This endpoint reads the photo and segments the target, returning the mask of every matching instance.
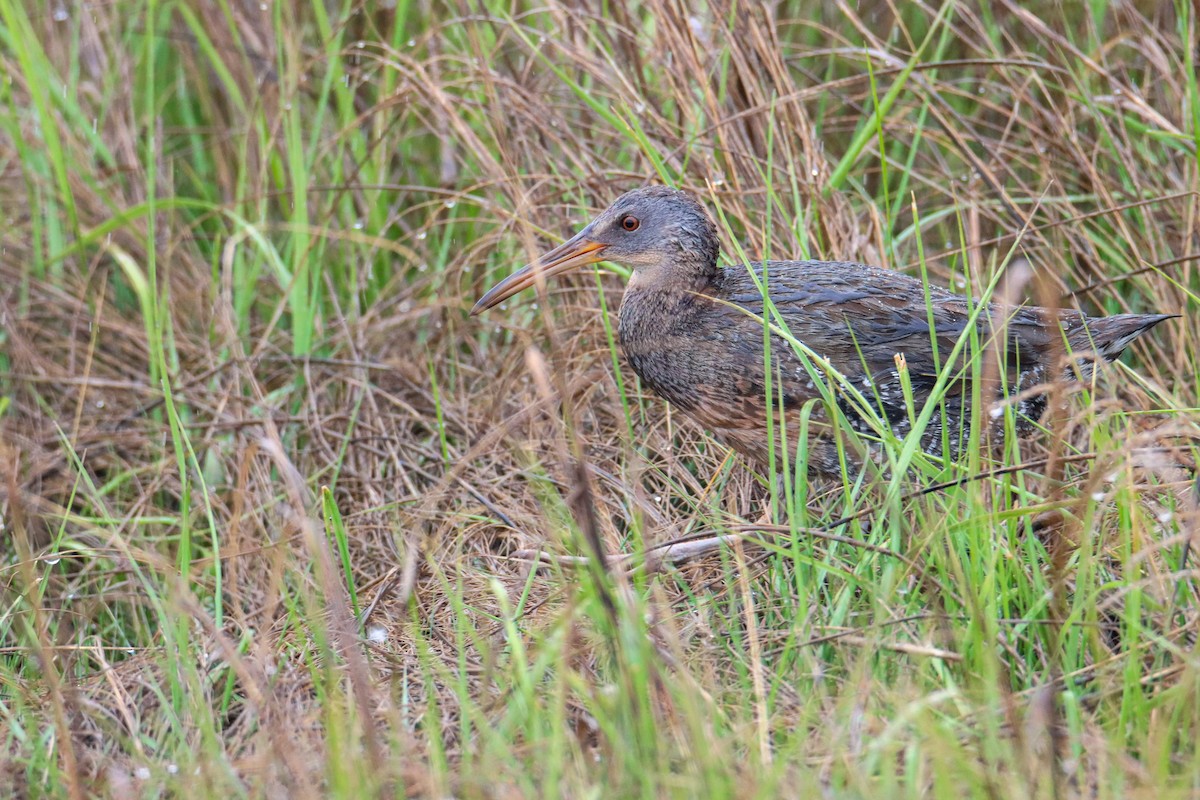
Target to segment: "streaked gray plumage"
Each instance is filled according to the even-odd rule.
[[[824,358],[856,388],[900,437],[907,433],[910,422],[897,372],[896,353],[904,355],[918,413],[933,390],[938,370],[932,340],[944,361],[970,322],[969,299],[934,286],[927,291],[919,280],[896,272],[849,262],[781,261],[718,268],[719,241],[716,226],[702,205],[685,192],[652,185],[623,195],[574,238],[493,288],[475,305],[474,314],[531,285],[538,270],[547,277],[601,259],[627,265],[634,269],[619,310],[619,339],[631,366],[648,386],[743,454],[765,466],[768,450],[762,293],[751,276],[752,270],[793,337]],[[1128,315],[1089,317],[1077,311],[991,305],[977,320],[983,352],[993,352],[1000,382],[989,387],[988,407],[1005,392],[1022,394],[1020,432],[1026,432],[1044,408],[1044,398],[1028,389],[1059,377],[1071,379],[1078,369],[1089,375],[1092,358],[1115,359],[1135,337],[1173,315]],[[793,448],[801,409],[822,393],[786,339],[773,334],[770,359],[777,409],[781,400]],[[936,413],[922,435],[922,447],[936,453],[943,451],[943,419],[952,458],[969,432],[972,370],[955,365],[962,375],[947,388],[944,414]],[[823,408],[813,409],[809,443],[809,469],[815,473],[840,473],[839,460]],[[838,402],[856,429],[870,428],[841,389]],[[930,313],[936,336],[930,337]]]

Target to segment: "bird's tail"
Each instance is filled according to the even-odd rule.
[[[1138,314],[1123,314],[1111,316],[1088,319],[1085,326],[1075,331],[1067,338],[1073,351],[1090,351],[1098,354],[1107,361],[1112,361],[1119,357],[1131,342],[1151,328],[1164,321],[1179,316],[1175,314],[1142,315]]]

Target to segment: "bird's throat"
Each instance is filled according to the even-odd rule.
[[[643,267],[635,269],[626,286],[626,292],[663,294],[663,302],[675,302],[674,295],[684,295],[702,292],[712,284],[718,271],[714,266],[711,270],[698,265],[671,263]]]

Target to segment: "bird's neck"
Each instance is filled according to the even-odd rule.
[[[704,291],[719,279],[720,272],[714,251],[711,256],[687,253],[670,258],[636,267],[627,284],[627,292],[644,292],[657,293],[667,296],[692,294]]]
[[[667,280],[652,272],[638,271],[631,278],[622,297],[619,313],[619,333],[623,343],[628,346],[633,340],[657,337],[681,326],[687,327],[691,319],[711,305],[715,282],[719,280],[719,275],[710,276],[699,274],[692,276],[671,275]]]
[[[659,295],[673,303],[678,297],[702,292],[712,284],[715,276],[701,273],[688,273],[668,272],[664,270],[638,270],[632,274],[626,286],[626,293]]]

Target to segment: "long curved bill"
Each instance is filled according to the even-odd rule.
[[[548,252],[536,261],[521,268],[494,286],[477,301],[470,312],[473,316],[491,308],[519,292],[536,284],[540,276],[544,280],[605,259],[600,255],[606,246],[588,238],[586,229],[570,240]]]

